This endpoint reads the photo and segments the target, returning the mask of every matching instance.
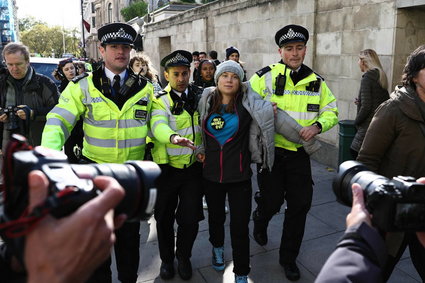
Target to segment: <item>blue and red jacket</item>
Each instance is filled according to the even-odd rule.
[[[206,123],[210,115],[208,115],[202,122],[205,140],[204,142],[205,148],[205,160],[203,164],[203,177],[209,181],[223,183],[231,183],[245,181],[251,178],[252,172],[250,167],[251,161],[251,154],[249,150],[249,130],[252,119],[248,111],[243,106],[241,97],[239,97],[235,106],[235,113],[238,117],[238,129],[222,146],[218,141],[213,134],[208,131]]]

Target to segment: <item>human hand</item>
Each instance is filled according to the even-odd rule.
[[[121,214],[113,219],[113,208],[124,198],[124,191],[117,181],[111,177],[101,176],[93,180],[96,187],[104,190],[101,194],[83,205],[71,215],[60,219],[56,219],[49,215],[39,222],[26,236],[24,259],[28,275],[28,282],[85,282],[96,268],[108,257],[115,240],[114,227],[118,227],[123,224],[126,216]],[[44,174],[40,171],[32,171],[29,175],[29,211],[44,201],[47,195],[47,189],[49,182]]]
[[[192,150],[196,150],[196,147],[195,147],[193,142],[189,139],[182,137],[178,135],[172,135],[170,139],[171,143],[176,145],[185,146],[191,148]]]
[[[0,116],[0,122],[5,123],[7,122],[8,118],[7,114],[6,113],[1,115]]]
[[[273,102],[272,103],[273,110],[275,117],[277,114],[277,103]]]
[[[368,225],[372,227],[371,221],[371,217],[365,206],[364,200],[363,191],[360,185],[356,183],[352,185],[352,192],[353,198],[352,196],[353,202],[351,212],[347,215],[346,220],[346,224],[347,228],[353,226],[362,222],[366,222]]]
[[[26,114],[26,112],[22,109],[20,109],[16,111],[16,114],[20,119],[25,120],[27,119]],[[24,108],[28,106],[25,105],[20,105],[16,107],[20,108]],[[33,114],[33,110],[31,109],[30,109],[30,115],[32,118]]]
[[[202,163],[205,161],[205,154],[202,154],[200,153],[196,155],[197,160]]]
[[[316,135],[320,133],[320,129],[315,125],[310,125],[312,126],[304,127],[300,130],[300,136],[303,140],[308,141],[315,137]]]

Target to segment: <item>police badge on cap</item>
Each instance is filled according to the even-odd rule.
[[[162,59],[161,62],[161,66],[165,68],[169,67],[180,66],[186,66],[190,67],[190,65],[192,61],[192,55],[190,52],[183,50],[176,50]]]
[[[276,44],[280,47],[288,43],[295,42],[302,42],[307,43],[309,36],[308,30],[301,26],[297,25],[287,25],[278,31],[275,36],[275,40]]]
[[[122,23],[112,23],[101,27],[98,30],[98,38],[101,44],[120,44],[133,45],[136,37],[137,33],[130,25]]]

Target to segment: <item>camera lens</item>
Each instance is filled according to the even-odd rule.
[[[78,165],[71,165],[71,166],[79,177],[80,176],[78,172],[82,169],[86,172],[81,176],[87,175],[87,167],[90,167],[96,170],[92,174],[91,179],[99,175],[110,176],[116,179],[125,190],[125,197],[115,209],[116,213],[124,213],[128,216],[127,221],[132,221],[147,220],[152,215],[156,199],[156,192],[155,181],[160,173],[160,169],[156,163],[148,161],[129,161],[124,164],[100,164]]]
[[[352,190],[351,188],[354,183],[358,183],[362,187],[365,192],[364,194],[365,198],[369,195],[380,185],[384,183],[388,182],[388,179],[375,173],[371,171],[365,166],[359,162],[350,160],[342,163],[339,167],[338,173],[333,182],[333,191],[336,196],[338,201],[343,204],[350,207],[352,206]]]

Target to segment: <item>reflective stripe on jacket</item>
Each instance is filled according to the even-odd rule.
[[[70,82],[68,86],[61,95],[58,103],[47,116],[46,126],[43,132],[42,145],[53,149],[60,150],[80,116],[83,118],[84,141],[82,155],[98,163],[122,163],[128,160],[143,160],[148,128],[148,119],[151,106],[150,96],[153,92],[152,84],[148,83],[143,89],[127,100],[121,110],[110,100],[103,95],[94,85],[91,74],[87,77],[82,79],[77,83]]]
[[[324,81],[313,72],[309,76],[299,81],[295,86],[290,76],[291,69],[287,68],[286,73],[286,78],[285,89],[283,95],[275,95],[275,82],[278,74],[284,74],[285,70],[285,64],[277,63],[269,66],[271,70],[261,76],[254,74],[250,80],[251,87],[265,99],[276,103],[279,108],[285,111],[303,127],[312,125],[316,121],[322,125],[322,133],[333,127],[338,121],[338,110],[336,104],[336,99]],[[275,134],[275,145],[286,149],[296,151],[301,145],[289,141],[279,134]],[[320,87],[316,90],[309,90],[309,85],[320,79]]]
[[[170,135],[177,134],[193,141],[195,146],[199,146],[201,143],[201,134],[199,122],[199,115],[198,111],[194,111],[193,117],[190,113],[183,109],[182,113],[178,115],[171,113],[174,106],[174,102],[170,95],[171,88],[169,84],[163,90],[168,93],[152,98],[152,112],[150,124],[151,131],[153,135],[154,147],[152,150],[152,155],[155,162],[159,164],[168,164],[176,168],[184,168],[189,166],[196,161],[195,155],[193,150],[187,147],[171,144],[170,139]]]

